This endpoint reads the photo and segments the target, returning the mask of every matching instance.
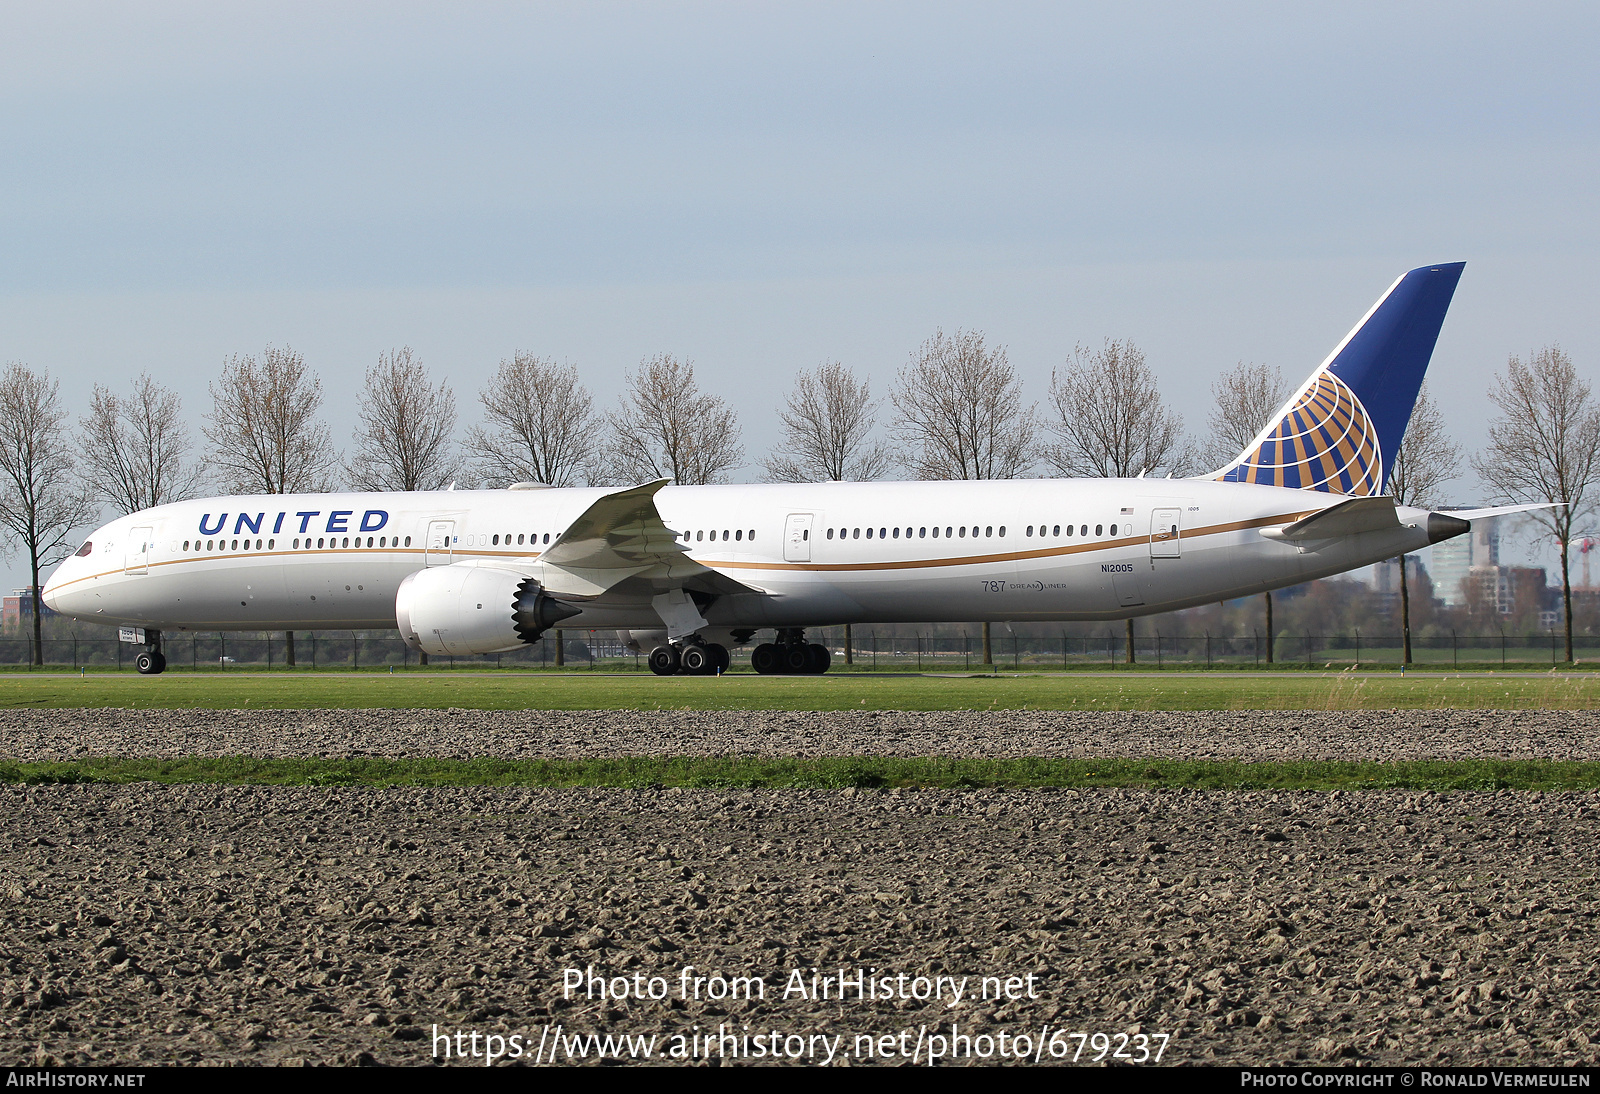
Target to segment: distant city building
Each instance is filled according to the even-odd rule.
[[[1371,584],[1380,610],[1391,610],[1398,604],[1400,596],[1400,561],[1396,558],[1382,561],[1373,566]],[[1407,579],[1414,596],[1422,586],[1420,580],[1430,576],[1430,571],[1424,564],[1420,555],[1407,555]]]
[[[1489,577],[1488,572],[1499,569],[1500,517],[1473,520],[1471,532],[1433,545],[1431,572],[1436,596],[1448,607],[1461,607],[1467,604],[1475,589],[1490,594],[1486,582],[1493,580],[1496,585],[1493,594],[1498,604],[1498,576]],[[1474,586],[1468,588],[1469,578]]]
[[[37,600],[36,591],[30,588],[15,590],[12,595],[6,596],[0,602],[0,626],[14,627],[27,621],[31,621]],[[46,605],[43,610],[43,618],[51,618],[57,614]]]

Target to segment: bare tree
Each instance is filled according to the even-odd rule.
[[[1037,431],[1036,406],[1022,404],[1021,386],[1002,346],[989,349],[981,332],[958,330],[949,337],[939,328],[912,356],[900,373],[891,397],[898,415],[895,431],[904,445],[903,463],[916,478],[965,480],[1019,478],[1032,470],[1034,442]],[[991,627],[983,623],[983,663],[992,664]]]
[[[576,486],[595,477],[597,423],[589,393],[581,385],[576,367],[518,352],[512,360],[502,360],[495,375],[479,397],[485,411],[486,426],[469,429],[465,447],[487,485],[502,486],[521,481],[531,481],[558,487]]]
[[[982,332],[958,330],[950,337],[937,329],[901,370],[891,398],[897,412],[896,433],[905,445],[904,463],[910,473],[921,479],[999,479],[1025,476],[1033,466],[1033,443],[1037,428],[1035,406],[1022,406],[1021,385],[1002,347],[987,349]]]
[[[1076,477],[1130,477],[1158,469],[1180,474],[1187,472],[1181,417],[1165,408],[1155,377],[1140,350],[1131,343],[1108,340],[1098,352],[1078,346],[1064,368],[1052,374],[1050,398],[1057,415],[1051,426],[1061,440],[1046,453],[1051,463],[1065,475]]]
[[[95,506],[74,475],[74,460],[63,427],[66,415],[57,402],[59,384],[15,361],[0,376],[0,526],[17,539],[28,556],[33,626],[33,664],[43,665],[40,586],[40,570],[70,555],[69,532],[95,518]]]
[[[214,407],[205,430],[223,487],[234,492],[276,494],[329,490],[329,469],[337,464],[326,426],[316,417],[322,398],[320,380],[307,373],[303,358],[291,349],[268,346],[260,359],[236,356],[226,362],[221,379],[210,386]],[[295,665],[294,632],[285,632],[287,665]]]
[[[879,403],[872,401],[869,381],[858,378],[838,361],[824,363],[812,372],[800,372],[779,416],[785,428],[782,448],[762,461],[770,482],[864,481],[881,477],[891,461],[885,444],[869,440]]]
[[[83,461],[83,483],[88,492],[126,514],[194,496],[199,490],[201,475],[198,466],[184,466],[191,446],[187,429],[181,419],[179,397],[143,373],[134,383],[131,395],[122,399],[98,384],[93,387],[89,414],[80,420],[77,442]]]
[[[743,456],[739,429],[733,410],[719,397],[700,394],[695,383],[692,363],[661,354],[643,361],[637,371],[629,374],[621,405],[607,420],[614,435],[613,472],[632,482],[668,477],[680,485],[700,485],[721,482],[727,472],[741,463]]]
[[[1512,355],[1505,375],[1498,377],[1488,396],[1500,412],[1489,424],[1489,442],[1481,457],[1472,459],[1474,469],[1498,501],[1513,503],[1544,502],[1561,504],[1528,514],[1554,538],[1560,552],[1567,662],[1573,661],[1569,550],[1574,530],[1595,505],[1591,491],[1600,477],[1600,408],[1595,405],[1589,384],[1579,377],[1569,357],[1553,344],[1532,354],[1526,364]]]
[[[1425,383],[1420,390],[1406,430],[1391,467],[1387,487],[1397,504],[1431,509],[1440,503],[1439,492],[1443,485],[1460,473],[1461,449],[1449,439],[1443,415],[1430,397]],[[1409,594],[1407,579],[1407,561],[1404,553],[1399,557],[1402,618],[1403,661],[1409,665],[1412,661]]]
[[[1212,433],[1206,447],[1200,452],[1197,461],[1201,466],[1217,469],[1224,468],[1239,456],[1274,418],[1288,399],[1288,392],[1280,370],[1263,364],[1240,362],[1211,385],[1215,405],[1208,421]],[[1270,590],[1264,596],[1267,661],[1272,664],[1275,660],[1273,602]]]
[[[267,347],[261,358],[237,355],[225,363],[222,378],[209,386],[214,403],[205,431],[222,486],[234,492],[288,493],[324,490],[331,486],[329,472],[337,463],[326,426],[316,416],[322,400],[321,381],[307,371],[303,357],[289,348]]]
[[[376,491],[440,490],[459,476],[452,440],[456,418],[455,400],[446,380],[431,387],[421,363],[408,347],[380,356],[377,364],[368,369],[360,414],[361,425],[354,437],[356,449],[348,468],[353,489]]]
[[[1279,369],[1262,364],[1240,362],[1211,385],[1215,405],[1208,420],[1211,433],[1208,442],[1198,455],[1198,462],[1206,467],[1221,469],[1234,461],[1275,417],[1287,400],[1289,393]]]
[[[1052,374],[1050,398],[1057,416],[1051,426],[1060,441],[1047,450],[1048,460],[1065,475],[1077,477],[1131,477],[1162,468],[1173,474],[1187,474],[1189,459],[1184,445],[1181,419],[1165,407],[1156,380],[1141,351],[1131,343],[1108,340],[1098,352],[1076,347],[1065,368]],[[1126,623],[1126,661],[1134,663],[1134,624],[1131,616]]]

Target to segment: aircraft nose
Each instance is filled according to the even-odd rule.
[[[40,595],[44,605],[53,611],[60,613],[64,612],[64,597],[62,591],[65,584],[64,571],[71,569],[72,559],[57,567],[54,573],[46,581]]]
[[[62,561],[45,581],[39,596],[45,606],[58,613],[72,615],[75,602],[79,600],[80,589],[68,590],[84,572],[89,560],[78,553]],[[83,545],[85,549],[101,537],[98,529],[94,536]]]

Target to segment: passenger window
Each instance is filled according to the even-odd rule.
[[[723,530],[722,535],[722,539],[725,543],[729,538],[729,530]]]
[[[1004,538],[1006,534],[1006,530],[1005,526],[1000,526],[999,531],[999,537]]]
[[[952,534],[953,529],[949,526],[945,527],[945,537],[950,538]]]
[[[985,534],[986,538],[992,538],[994,533],[993,526],[985,526]]]
[[[887,529],[880,526],[879,533],[879,539],[885,538],[887,533]]]
[[[966,526],[960,526],[958,532],[959,538],[965,538],[967,529],[966,530]]]
[[[1080,536],[1087,536],[1089,532],[1089,526],[1086,524],[1080,526]]]
[[[919,534],[918,538],[926,538],[927,532],[927,528],[924,526],[919,529]]]
[[[897,526],[893,532],[893,538],[900,539],[900,530]]]
[[[852,534],[852,539],[859,539],[861,532],[860,528],[854,528]]]
[[[742,541],[743,537],[743,530],[735,530],[735,541],[738,542]]]
[[[546,532],[543,536],[543,543],[546,544],[550,543],[550,534]]]
[[[755,529],[749,529],[747,537],[747,541],[753,541],[755,538]]]
[[[409,537],[405,537],[404,546],[410,547],[411,543],[411,537],[407,536]]]
[[[1030,525],[1026,527],[1025,535],[1030,538],[1033,534],[1033,526]],[[1041,533],[1042,535],[1042,528]]]
[[[873,531],[870,527],[866,529],[866,536],[869,540],[873,538]]]
[[[704,537],[704,530],[699,530],[696,535],[697,541],[703,541]]]
[[[827,532],[827,539],[832,540],[835,534],[834,529],[830,527]]]
[[[1103,525],[1095,525],[1095,534],[1097,537],[1103,535]]]
[[[940,535],[939,529],[935,526],[932,533],[933,538],[937,539]]]

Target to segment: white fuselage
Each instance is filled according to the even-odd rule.
[[[1345,500],[1340,495],[1206,480],[1068,479],[667,487],[654,498],[661,516],[693,559],[759,591],[721,596],[704,609],[707,623],[718,628],[806,627],[845,623],[1105,619],[1150,614],[1278,588],[1354,568],[1428,545],[1427,511],[1401,508],[1399,528],[1298,547],[1259,534]],[[606,488],[225,497],[171,504],[119,518],[92,534],[88,550],[63,562],[45,586],[45,603],[83,621],[171,630],[357,629],[396,627],[396,592],[406,576],[434,564],[532,562]],[[562,627],[656,629],[662,622],[647,604],[594,603]]]

